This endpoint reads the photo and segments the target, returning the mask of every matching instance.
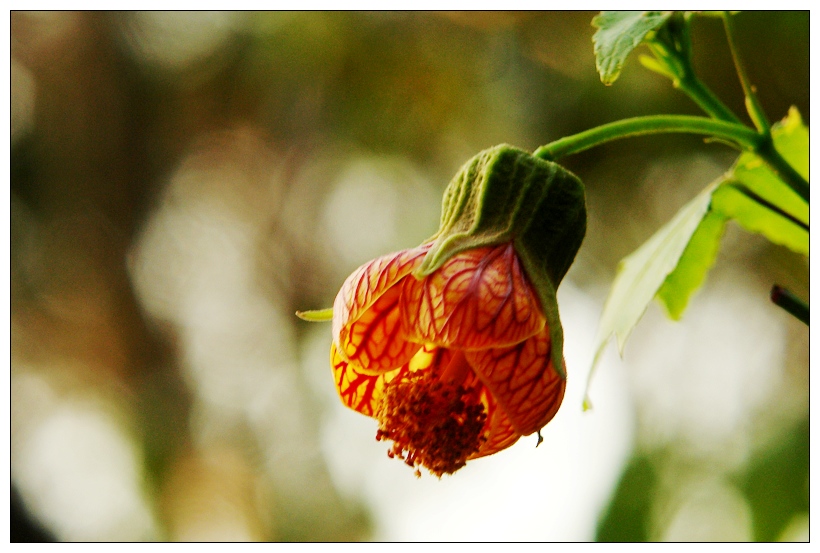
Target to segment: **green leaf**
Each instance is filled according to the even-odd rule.
[[[708,271],[715,262],[727,220],[723,214],[709,210],[701,221],[681,256],[675,269],[667,276],[657,294],[657,298],[665,308],[669,317],[675,320],[679,320],[685,309],[691,296],[702,284]]]
[[[706,272],[714,259],[715,242],[719,241],[724,221],[721,217],[707,217],[712,193],[723,182],[722,178],[712,183],[681,209],[676,216],[659,230],[644,244],[620,262],[619,269],[604,307],[595,341],[596,352],[587,382],[587,392],[600,357],[611,336],[615,334],[621,355],[627,339],[653,298],[678,266],[685,253],[684,265],[669,282],[666,294],[677,293],[681,290],[688,290],[682,303],[662,300],[670,313],[681,313],[692,290],[700,285]],[[587,394],[584,400],[584,409],[590,408],[591,404]],[[705,217],[707,222],[703,230],[697,233]],[[708,254],[706,260],[698,259],[704,252]],[[693,241],[693,235],[695,239],[692,247],[686,252],[687,248]]]
[[[724,185],[717,189],[713,195],[713,209],[728,218],[734,219],[747,231],[761,234],[773,243],[784,246],[795,252],[805,255],[809,255],[809,233],[807,229],[769,209],[757,202],[729,184],[728,180]]]
[[[672,80],[678,78],[669,70],[667,65],[660,63],[657,59],[650,56],[643,55],[639,56],[639,61],[643,66],[652,71]]]
[[[809,131],[796,107],[792,106],[785,118],[774,125],[772,131],[775,147],[788,162],[805,178],[809,179]]]
[[[322,322],[331,321],[333,314],[333,308],[325,308],[327,309],[318,310],[298,311],[294,314],[301,319],[310,322]]]
[[[804,222],[808,223],[809,205],[792,190],[758,157],[754,153],[746,152],[739,157],[733,169],[733,177],[762,198]],[[792,107],[786,117],[772,127],[772,136],[776,150],[788,161],[801,176],[808,179],[809,157],[809,132],[796,108]]]
[[[615,334],[621,354],[627,339],[652,299],[656,295],[672,319],[680,318],[693,292],[700,287],[718,252],[721,237],[727,221],[733,219],[746,229],[763,235],[774,243],[782,245],[806,256],[809,250],[808,204],[790,188],[753,153],[743,153],[729,172],[709,186],[679,211],[677,215],[637,250],[622,260],[603,312],[595,342],[597,346],[593,366],[588,378],[587,389],[601,354],[611,336]],[[809,158],[808,131],[796,109],[792,108],[786,118],[772,127],[772,136],[776,150],[802,175],[807,178]],[[585,397],[585,406],[589,407],[589,400]]]
[[[744,152],[712,195],[711,209],[699,226],[673,272],[669,274],[657,296],[672,319],[679,319],[686,307],[691,294],[700,287],[717,255],[726,221],[732,218],[748,231],[762,234],[772,242],[789,248],[798,253],[809,255],[809,233],[805,223],[808,219],[808,205],[753,154]],[[793,107],[788,116],[772,128],[773,140],[778,151],[804,176],[808,171],[808,130],[803,124],[798,112]],[[774,208],[766,207],[761,200]]]
[[[621,261],[618,272],[605,305],[595,343],[602,349],[612,334],[616,336],[621,354],[627,338],[645,311],[648,305],[668,276],[676,267],[692,237],[708,211],[712,192],[721,181],[716,181],[705,189],[679,211],[676,216],[658,231],[643,245]]]
[[[603,11],[592,20],[592,25],[599,29],[593,37],[596,64],[601,80],[606,85],[611,85],[618,77],[627,58],[632,51],[641,44],[649,33],[661,27],[673,12],[608,11]]]
[[[712,208],[726,216],[735,220],[748,231],[761,234],[771,241],[804,255],[809,254],[809,235],[808,231],[809,205],[780,179],[753,153],[744,153],[738,159],[726,180],[714,194]],[[809,133],[796,108],[791,108],[787,117],[772,127],[772,136],[776,150],[804,177],[808,178],[809,152]],[[792,218],[772,210],[738,189],[738,185]]]

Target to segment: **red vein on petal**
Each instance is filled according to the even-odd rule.
[[[431,342],[446,347],[473,349],[509,346],[528,338],[543,328],[546,323],[536,293],[526,279],[512,245],[504,245],[465,251],[452,257],[437,271],[419,282],[405,281],[402,311],[408,333],[414,340]]]
[[[512,425],[506,413],[499,407],[485,386],[482,392],[482,399],[487,407],[488,415],[486,434],[487,439],[476,454],[470,458],[477,458],[493,454],[513,445],[521,436]]]
[[[555,415],[561,403],[565,389],[565,382],[554,369],[551,359],[551,345],[546,327],[541,333],[515,346],[508,348],[495,348],[479,351],[466,352],[467,358],[476,372],[509,417],[513,425],[520,434],[527,435],[539,429]]]
[[[421,261],[430,245],[397,252],[377,258],[361,266],[346,279],[334,302],[333,327],[333,339],[342,357],[349,360],[349,356],[357,351],[360,344],[355,344],[351,351],[347,344],[351,337],[353,324],[366,315],[369,309],[388,291],[394,286],[399,285],[402,278],[406,277]],[[393,331],[387,331],[386,335],[391,335]],[[380,370],[385,367],[377,366]]]
[[[356,365],[345,360],[340,357],[334,345],[331,345],[331,365],[338,394],[344,405],[367,416],[373,417],[378,404],[381,400],[385,384],[408,370],[409,366],[405,365],[396,370],[375,375],[361,372]]]
[[[403,339],[400,335],[401,326],[398,308],[400,288],[390,288],[367,310],[362,314],[361,318],[350,325],[347,339],[344,343],[346,357],[351,361],[355,361],[364,371],[379,371],[395,369],[411,359],[421,346]]]

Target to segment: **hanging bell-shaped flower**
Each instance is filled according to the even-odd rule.
[[[513,444],[521,436],[537,432],[555,416],[563,398],[566,382],[563,354],[563,336],[556,300],[556,289],[573,260],[585,234],[586,220],[583,186],[578,178],[558,165],[503,144],[480,153],[463,166],[445,191],[440,230],[422,245],[371,260],[348,277],[337,296],[333,309],[333,338],[331,360],[337,390],[345,405],[378,421],[377,439],[393,441],[389,456],[398,457],[417,470],[422,466],[438,476],[456,471],[470,459],[492,454]]]

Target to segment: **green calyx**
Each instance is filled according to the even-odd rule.
[[[586,228],[586,213],[583,184],[576,176],[555,163],[537,158],[527,152],[508,145],[499,145],[481,152],[467,162],[450,182],[443,197],[442,214],[439,231],[431,238],[432,247],[414,274],[419,279],[434,272],[448,259],[457,253],[470,249],[512,242],[528,276],[539,296],[552,336],[554,365],[563,376],[562,334],[555,293],[558,286],[574,259],[583,239]]]
[[[431,238],[434,244],[415,274],[420,277],[431,274],[453,255],[467,249],[513,242],[519,255],[526,264],[532,280],[547,279],[556,288],[571,264],[579,248],[586,230],[586,214],[583,185],[577,177],[557,164],[537,158],[529,153],[507,145],[499,145],[481,152],[467,162],[449,184],[444,194],[440,230]]]

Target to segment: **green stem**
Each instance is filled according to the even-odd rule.
[[[673,85],[685,93],[702,109],[708,114],[716,119],[737,124],[741,124],[740,119],[726,106],[720,100],[707,86],[690,71],[684,79],[673,82]]]
[[[796,193],[805,201],[809,203],[809,184],[777,151],[769,134],[761,134],[743,125],[696,116],[672,115],[656,115],[629,118],[602,125],[555,141],[538,148],[533,155],[539,158],[552,161],[573,154],[619,139],[643,135],[677,133],[702,134],[727,143],[741,151],[750,151],[757,155]]]
[[[796,296],[788,290],[776,285],[772,288],[770,296],[771,301],[807,325],[809,325],[809,308],[808,304]]]
[[[742,125],[696,116],[670,115],[657,115],[629,118],[602,125],[574,135],[557,140],[539,148],[534,152],[534,156],[544,159],[553,160],[589,149],[611,141],[629,137],[653,134],[680,133],[701,134],[723,140],[740,150],[756,151],[760,146],[763,139],[759,134]]]
[[[730,12],[723,12],[723,20],[728,42],[738,76],[742,86],[745,96],[745,104],[750,117],[759,131],[764,134],[770,133],[770,125],[755,92],[754,88],[750,83],[735,40],[732,20]]]
[[[711,117],[723,121],[741,124],[740,120],[696,75],[692,61],[692,52],[690,32],[692,13],[687,12],[669,20],[666,28],[647,44],[660,66],[665,69],[664,73],[672,79],[673,86],[683,92]]]

